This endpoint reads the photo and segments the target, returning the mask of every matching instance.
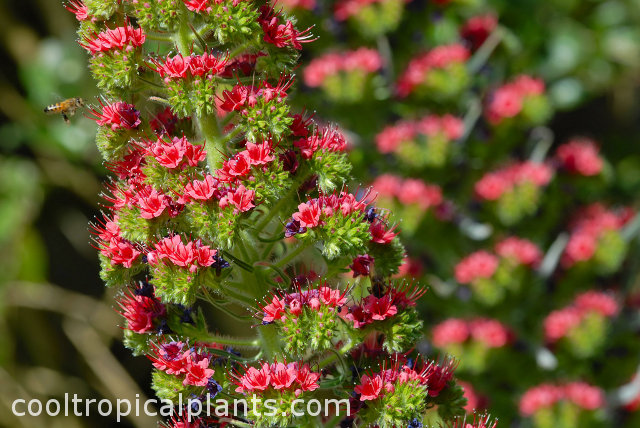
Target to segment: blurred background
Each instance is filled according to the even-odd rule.
[[[93,142],[95,123],[78,113],[67,126],[60,117],[42,114],[45,106],[74,96],[95,102],[96,88],[86,68],[86,56],[75,40],[76,19],[62,7],[60,0],[0,0],[0,427],[113,427],[116,421],[105,417],[79,418],[16,418],[10,411],[14,398],[59,398],[72,391],[84,398],[148,397],[150,365],[146,359],[132,357],[120,342],[119,316],[112,306],[113,299],[98,277],[97,253],[91,246],[88,225],[99,211],[101,183],[107,175]],[[601,149],[617,170],[619,179],[616,190],[624,201],[636,197],[640,183],[640,0],[620,1],[587,0],[576,2],[588,4],[589,15],[569,14],[568,10],[575,11],[575,1],[540,2],[533,0],[519,0],[511,10],[506,2],[495,1],[496,7],[507,15],[512,29],[525,41],[538,70],[550,82],[549,93],[559,110],[549,126],[560,140],[586,133],[608,143]],[[365,182],[376,173],[364,167],[369,163],[368,151],[355,148],[352,155],[359,178]],[[334,119],[341,114],[328,103],[318,103],[302,92],[297,102]],[[358,120],[372,120],[365,110],[360,117],[351,114],[352,122],[342,123],[364,141],[373,139],[370,126],[358,126]],[[316,28],[321,37],[320,51],[335,38],[349,45],[348,33],[335,33],[329,24]],[[150,418],[128,419],[118,426],[152,427],[156,423]],[[311,12],[301,11],[301,22],[314,22]],[[528,67],[533,59],[519,56]],[[310,61],[314,47],[303,58]],[[408,25],[419,26],[425,23],[409,21]]]

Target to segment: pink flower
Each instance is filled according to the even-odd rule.
[[[66,9],[73,13],[78,21],[84,21],[89,19],[88,11],[88,7],[80,0],[71,0],[69,4],[65,6]]]
[[[521,264],[528,266],[535,266],[542,260],[542,252],[535,244],[528,240],[515,237],[509,237],[499,242],[495,248],[497,254],[502,257],[514,260]]]
[[[616,315],[619,311],[619,306],[615,299],[608,294],[595,291],[588,291],[577,296],[574,303],[577,308],[586,311],[594,311],[606,317],[611,317]]]
[[[438,324],[434,327],[432,332],[433,338],[433,344],[438,347],[444,347],[450,344],[457,344],[465,342],[469,337],[470,332],[466,321],[462,320],[463,319],[450,318]]]
[[[389,229],[384,221],[383,221],[377,219],[373,222],[372,222],[369,229],[371,234],[371,241],[375,243],[382,244],[387,244],[393,241],[393,239],[399,234],[395,230],[397,226],[394,226]]]
[[[131,268],[133,264],[138,258],[141,253],[130,242],[117,238],[113,238],[106,244],[101,246],[100,250],[103,255],[110,259],[112,265],[121,265],[127,268]]]
[[[211,10],[210,1],[211,0],[183,0],[184,3],[188,9],[194,12],[203,12],[207,11],[207,12]]]
[[[583,382],[572,382],[564,386],[566,396],[569,400],[578,406],[586,410],[595,410],[604,406],[605,403],[603,391],[599,388]]]
[[[597,240],[592,234],[584,233],[576,233],[571,235],[566,247],[564,256],[565,258],[565,264],[572,264],[576,262],[585,261],[591,259],[595,253],[597,246]]]
[[[490,173],[483,176],[480,181],[476,182],[474,189],[476,194],[482,199],[491,201],[499,199],[511,186],[510,184],[503,175],[496,173]]]
[[[479,341],[491,348],[497,348],[505,346],[510,342],[511,334],[507,328],[498,321],[490,319],[474,319],[469,324],[472,339],[478,341]]]
[[[209,200],[217,189],[218,185],[218,181],[211,174],[207,174],[204,180],[194,180],[186,184],[184,191],[184,196],[189,200],[195,200],[204,201]]]
[[[490,278],[495,272],[499,264],[499,261],[497,257],[485,251],[478,251],[466,257],[457,264],[455,268],[455,277],[458,282],[462,284],[468,284],[479,278]]]
[[[544,323],[545,339],[550,342],[554,342],[566,336],[569,331],[579,325],[582,319],[583,313],[580,309],[573,307],[568,307],[563,309],[554,311],[552,312],[545,318]]]
[[[557,402],[564,398],[564,392],[562,388],[551,384],[543,384],[526,391],[522,397],[519,404],[520,413],[526,416],[531,416],[541,409],[551,407]]]
[[[556,154],[557,159],[561,162],[563,168],[569,172],[587,176],[591,176],[599,174],[602,170],[603,166],[603,162],[598,153],[599,149],[593,140],[581,138],[572,140],[558,147]]]

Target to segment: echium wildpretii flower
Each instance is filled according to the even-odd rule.
[[[426,288],[393,278],[407,259],[392,213],[376,208],[368,190],[347,191],[351,166],[346,157],[347,140],[335,125],[318,126],[308,115],[291,111],[287,99],[295,81],[293,72],[302,44],[312,40],[308,30],[300,31],[283,12],[264,1],[217,0],[105,1],[73,1],[67,5],[82,24],[79,43],[90,53],[90,68],[104,94],[88,113],[98,126],[97,145],[112,176],[104,192],[103,218],[96,221],[92,229],[105,283],[119,290],[117,310],[122,316],[126,346],[136,355],[146,355],[154,366],[152,386],[159,398],[178,404],[197,397],[210,409],[212,397],[223,391],[226,397],[274,399],[279,411],[269,417],[259,405],[216,416],[230,422],[260,426],[322,424],[320,417],[294,414],[291,404],[297,398],[362,396],[365,386],[355,386],[353,376],[363,368],[388,372],[386,360],[408,361],[403,367],[393,366],[397,376],[385,380],[398,391],[385,390],[386,403],[409,399],[411,406],[385,416],[373,403],[336,418],[353,418],[387,427],[421,423],[422,412],[435,405],[443,419],[464,414],[465,401],[453,378],[454,362],[430,363],[417,370],[407,359],[424,330],[415,305]],[[207,320],[216,309],[254,329],[251,337],[231,337],[211,330]],[[179,412],[170,420],[171,427],[210,426],[217,418],[186,419]]]
[[[498,242],[495,246],[495,254],[485,250],[476,251],[464,258],[456,265],[454,270],[455,278],[460,284],[467,284],[471,287],[475,299],[487,305],[494,305],[500,302],[510,293],[518,293],[523,278],[542,261],[542,252],[533,242],[515,237],[508,237]]]

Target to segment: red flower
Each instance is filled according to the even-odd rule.
[[[201,358],[196,354],[190,353],[187,357],[185,372],[186,370],[186,375],[183,381],[183,385],[205,386],[208,384],[209,380],[214,374],[214,370],[209,368],[209,358]]]
[[[184,57],[179,53],[172,57],[168,55],[163,64],[155,63],[158,67],[157,71],[160,75],[162,77],[168,76],[170,78],[185,78],[189,69],[189,58]]]
[[[128,25],[123,27],[118,27],[114,29],[109,29],[97,35],[92,39],[86,39],[81,45],[92,54],[99,52],[103,52],[115,49],[122,49],[128,46],[135,48],[143,45],[146,39],[145,35],[142,28],[136,28]]]
[[[387,244],[391,242],[397,236],[399,232],[394,232],[397,226],[393,226],[391,229],[387,229],[387,226],[384,221],[377,219],[370,224],[371,241],[380,244]]]
[[[270,386],[271,376],[270,365],[264,362],[262,366],[259,370],[254,367],[250,367],[244,375],[239,380],[239,384],[235,391],[241,393],[266,390]]]
[[[606,317],[611,317],[616,315],[619,311],[619,305],[613,297],[605,293],[594,291],[588,291],[577,296],[574,303],[580,309],[587,311],[594,311]]]
[[[248,211],[255,206],[253,202],[255,191],[246,189],[244,185],[240,185],[238,188],[233,191],[228,191],[225,196],[222,197],[219,204],[222,209],[228,205],[232,205],[235,207],[234,212],[244,212]]]
[[[105,105],[100,99],[101,112],[95,109],[90,110],[94,117],[90,117],[100,126],[109,126],[114,132],[122,128],[127,129],[137,129],[141,123],[140,112],[136,110],[134,105],[123,102],[116,102]]]
[[[423,384],[427,385],[429,396],[434,397],[438,396],[442,390],[446,387],[448,383],[453,377],[454,372],[458,364],[452,359],[448,359],[441,363],[431,363],[421,374],[421,379]]]
[[[547,408],[552,406],[557,402],[564,398],[564,392],[562,388],[551,384],[542,384],[526,391],[522,397],[519,404],[520,413],[526,416],[531,416],[539,410],[543,408]]]
[[[299,222],[301,227],[308,228],[312,228],[318,226],[320,222],[320,206],[317,200],[313,200],[306,203],[302,203],[298,205],[298,212],[294,213],[292,216],[293,219]]]
[[[222,101],[223,101],[220,105],[221,109],[228,112],[234,111],[238,111],[243,109],[249,95],[250,91],[248,87],[241,85],[237,85],[233,87],[231,91],[225,90],[223,92],[223,96]]]
[[[89,19],[88,11],[88,7],[80,0],[71,0],[69,4],[65,6],[66,9],[75,14],[77,21],[83,21]]]
[[[305,364],[300,368],[298,363],[294,363],[294,367],[296,368],[296,381],[301,391],[314,391],[320,387],[318,381],[320,377],[320,373],[311,372],[309,365]],[[296,391],[296,395],[299,395],[298,391]]]
[[[263,323],[270,323],[275,321],[280,320],[285,313],[285,304],[284,300],[277,298],[279,297],[274,296],[271,303],[263,307],[262,309],[264,313],[263,319]]]
[[[483,319],[481,318],[472,320],[469,324],[471,335],[473,339],[482,343],[491,348],[497,348],[505,346],[511,339],[511,333],[505,326],[498,321],[490,319]]]
[[[273,161],[274,159],[272,148],[270,143],[266,142],[259,144],[255,144],[247,141],[246,145],[247,159],[251,165],[264,165]]]
[[[158,259],[162,259],[167,258],[174,264],[178,266],[186,267],[190,266],[194,259],[193,245],[190,241],[187,245],[183,244],[180,235],[173,235],[175,236],[165,238],[161,241],[155,244],[155,251],[153,252]]]
[[[496,27],[498,22],[496,16],[489,14],[477,16],[467,19],[467,21],[461,29],[460,32],[461,37],[466,40],[474,51],[478,49],[486,40]]]
[[[367,375],[363,375],[360,384],[355,387],[354,391],[358,394],[360,394],[360,401],[364,401],[373,400],[377,399],[382,391],[383,383],[382,379],[380,375],[375,375],[371,377]]]
[[[149,297],[142,295],[136,295],[130,292],[124,294],[122,298],[117,302],[122,310],[121,314],[127,321],[127,329],[140,334],[146,333],[154,329],[154,319],[165,316],[166,312],[165,306],[153,297]]]
[[[573,382],[564,386],[564,390],[567,398],[576,405],[586,410],[595,410],[602,407],[605,403],[604,393],[601,389],[595,386],[592,386],[584,382]]]
[[[367,296],[364,309],[369,313],[372,320],[377,320],[381,321],[396,314],[397,312],[397,307],[393,304],[392,300],[389,295],[385,295],[380,298],[378,298],[372,295]]]
[[[184,3],[188,9],[194,12],[209,12],[211,9],[210,4],[210,0],[183,0]]]
[[[211,198],[218,187],[218,180],[211,175],[207,174],[204,180],[194,180],[190,182],[185,186],[184,193],[184,197],[188,200],[198,200],[205,201]]]
[[[155,142],[150,144],[147,148],[147,155],[151,156],[162,166],[166,168],[173,169],[178,167],[182,161],[187,149],[186,143],[186,139],[182,138],[173,138],[170,142],[160,138]]]
[[[147,219],[152,219],[161,216],[168,204],[166,196],[155,189],[152,188],[143,192],[139,192],[139,197],[137,201],[137,205],[140,209],[140,217]]]
[[[352,263],[349,267],[353,272],[353,276],[354,278],[361,275],[364,276],[369,276],[370,272],[370,266],[374,261],[373,257],[367,254],[361,255],[354,258]]]
[[[154,367],[169,374],[180,375],[186,372],[187,357],[189,351],[183,353],[184,346],[184,342],[171,342],[158,346],[152,343],[151,348],[153,353],[147,357],[152,361]]]
[[[111,260],[111,265],[122,265],[127,268],[131,268],[132,264],[136,261],[141,252],[136,249],[133,245],[127,241],[120,239],[113,238],[105,245],[101,246],[101,253]]]
[[[544,323],[545,339],[550,342],[554,342],[567,335],[569,331],[579,325],[582,319],[583,312],[577,308],[573,307],[568,307],[563,309],[554,311],[552,312],[545,318]]]
[[[499,242],[495,248],[497,254],[502,257],[509,258],[516,261],[520,264],[531,266],[537,265],[542,259],[542,252],[535,244],[528,240],[515,237],[509,237]]]

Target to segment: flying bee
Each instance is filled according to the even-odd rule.
[[[69,124],[70,122],[69,117],[74,115],[77,109],[84,106],[84,102],[82,98],[77,97],[75,98],[71,98],[58,103],[53,104],[45,108],[44,112],[48,114],[55,114],[60,113],[64,119],[65,123]]]

